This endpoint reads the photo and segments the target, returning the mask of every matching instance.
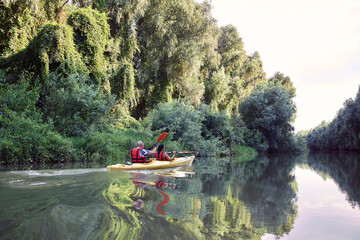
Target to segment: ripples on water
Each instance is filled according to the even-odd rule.
[[[0,172],[0,239],[195,239],[273,239],[277,238],[292,239],[330,239],[335,236],[339,239],[358,239],[360,232],[360,216],[359,212],[360,194],[358,188],[360,181],[360,161],[358,155],[346,154],[315,154],[296,158],[288,156],[261,157],[251,162],[237,163],[229,159],[211,158],[196,159],[191,167],[172,170],[125,172],[108,172],[105,168],[46,170],[7,171]]]

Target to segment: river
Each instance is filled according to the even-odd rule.
[[[238,162],[234,159],[222,158],[195,158],[193,166],[171,170],[127,172],[109,172],[104,168],[80,168],[10,171],[0,171],[0,239],[7,239],[243,239],[359,239],[360,233],[360,158],[357,154],[343,153],[330,154],[318,153],[296,157],[285,155],[262,156],[250,162]]]

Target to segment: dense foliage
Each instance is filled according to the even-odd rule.
[[[291,124],[292,117],[295,112],[295,105],[291,97],[292,93],[288,91],[280,84],[275,84],[269,81],[268,85],[259,85],[244,102],[240,104],[240,113],[249,130],[248,134],[252,136],[247,138],[247,141],[251,140],[254,142],[247,142],[254,147],[259,147],[269,151],[288,151],[289,149],[293,151],[299,151],[302,149],[297,149],[296,141],[293,134],[290,133],[294,130]]]
[[[5,164],[16,162],[20,164],[24,162],[31,162],[36,160],[44,162],[60,161],[72,158],[73,154],[73,150],[71,142],[62,136],[52,128],[52,124],[44,123],[41,118],[41,114],[37,109],[35,104],[39,96],[35,89],[29,90],[29,84],[24,80],[17,84],[5,84],[0,81],[0,163]]]
[[[329,123],[323,122],[315,128],[310,131],[307,136],[307,142],[310,149],[315,150],[343,150],[360,151],[360,87],[355,98],[356,99],[349,99],[344,102],[343,108],[340,109],[337,114],[333,121]]]
[[[191,104],[175,101],[172,102],[160,104],[152,111],[150,113],[148,118],[150,127],[151,130],[160,132],[165,130],[170,131],[171,135],[171,140],[177,141],[181,146],[187,149],[199,151],[202,156],[213,156],[225,151],[225,149],[230,147],[228,143],[232,134],[230,124],[230,120],[226,115],[222,115],[211,111],[208,105],[201,105],[197,108],[194,108]]]
[[[2,144],[0,149],[1,157],[17,163],[14,153],[25,161],[44,157],[36,155],[22,155],[18,147],[10,143],[12,138],[9,129],[16,126],[8,109],[31,122],[26,131],[18,131],[18,137],[31,146],[41,149],[44,141],[35,142],[34,138],[28,137],[29,131],[46,131],[49,136],[43,135],[44,139],[56,138],[60,149],[68,149],[68,154],[49,151],[48,159],[58,160],[81,159],[99,159],[112,162],[117,161],[115,155],[124,157],[129,149],[116,150],[117,145],[129,147],[141,138],[148,144],[163,130],[169,131],[168,147],[200,151],[201,155],[232,154],[245,145],[255,148],[259,151],[299,151],[298,142],[294,140],[292,124],[295,117],[295,106],[293,100],[296,91],[289,78],[278,72],[267,80],[259,53],[246,54],[242,40],[234,26],[218,27],[211,13],[211,5],[207,2],[199,3],[192,0],[169,1],[139,0],[126,1],[118,0],[85,0],[63,1],[16,0],[0,2],[0,50],[1,90]],[[21,86],[23,90],[16,94],[34,94],[28,106],[37,117],[22,116],[27,110],[23,108],[11,109],[19,100],[11,97],[12,91]],[[126,144],[121,143],[130,127],[137,132],[139,137]],[[120,132],[121,137],[114,136]]]

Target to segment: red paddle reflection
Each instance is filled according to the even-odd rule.
[[[161,208],[163,206],[169,202],[169,196],[165,193],[159,190],[158,192],[161,194],[162,194],[163,198],[163,200],[157,205],[156,210],[158,213],[162,215],[166,215],[167,214],[163,212]]]

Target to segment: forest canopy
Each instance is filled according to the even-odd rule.
[[[296,152],[304,150],[299,138],[294,137],[292,124],[296,116],[295,89],[289,77],[279,72],[267,79],[259,52],[247,54],[237,29],[231,25],[219,27],[211,14],[211,4],[207,1],[200,3],[190,0],[133,0],[129,1],[117,0],[44,0],[0,1],[0,76],[1,80],[0,115],[0,153],[2,162],[40,160],[49,161],[67,160],[77,158],[90,160],[99,159],[112,162],[118,160],[119,156],[125,158],[129,147],[137,140],[125,135],[136,130],[149,143],[160,131],[168,130],[174,147],[184,147],[209,155],[224,153],[232,154],[237,146],[250,146],[261,152],[274,151],[287,151]],[[63,147],[60,153],[53,153],[34,140],[20,145],[10,145],[11,141],[28,138],[20,134],[38,135],[45,130]],[[24,121],[31,126],[27,132],[21,133],[16,121]],[[26,102],[11,96],[19,96],[32,99]],[[118,153],[117,147],[123,147],[123,153]]]

